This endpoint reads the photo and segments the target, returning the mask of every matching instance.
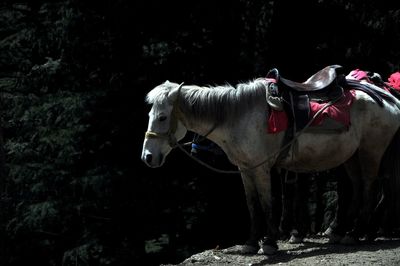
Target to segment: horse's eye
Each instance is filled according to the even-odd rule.
[[[160,122],[162,122],[166,120],[168,118],[165,116],[160,116],[159,119]]]

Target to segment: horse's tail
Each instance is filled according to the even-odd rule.
[[[382,163],[383,185],[383,189],[385,205],[385,209],[387,217],[390,221],[385,221],[390,223],[390,226],[392,230],[400,227],[400,129],[398,129],[385,153]]]

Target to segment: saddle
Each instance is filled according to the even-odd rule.
[[[268,99],[274,102],[276,107],[278,107],[277,100],[281,102],[280,110],[285,110],[289,119],[289,127],[293,126],[295,131],[298,131],[304,128],[310,119],[310,101],[324,102],[339,98],[343,95],[343,87],[345,84],[345,75],[341,72],[342,68],[340,65],[331,65],[322,69],[313,75],[304,82],[301,83],[287,79],[281,76],[276,68],[273,69],[268,72],[267,77],[276,80],[275,87],[270,89],[269,95],[274,98],[274,100]]]

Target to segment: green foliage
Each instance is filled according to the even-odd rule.
[[[103,97],[105,92],[102,86],[93,87],[97,81],[96,70],[77,58],[80,48],[85,45],[82,40],[87,38],[86,32],[76,28],[84,25],[79,20],[82,16],[78,9],[67,2],[61,2],[53,4],[43,4],[36,10],[24,4],[10,6],[1,11],[0,20],[6,22],[2,30],[6,37],[2,38],[0,46],[3,51],[0,60],[1,75],[0,80],[2,124],[5,134],[5,149],[7,161],[8,176],[3,197],[9,203],[1,218],[5,223],[5,236],[8,243],[3,260],[10,265],[20,265],[27,262],[43,265],[59,265],[63,257],[66,264],[72,252],[83,261],[97,260],[102,265],[110,265],[111,261],[101,247],[99,232],[109,225],[110,218],[103,217],[109,207],[111,194],[108,188],[113,177],[113,167],[82,163],[91,152],[84,139],[91,126],[91,120],[94,114],[93,104]],[[103,44],[92,43],[93,50],[103,49]],[[96,22],[88,20],[89,25]]]

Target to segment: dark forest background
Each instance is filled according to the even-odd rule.
[[[239,175],[220,175],[203,168],[178,151],[173,151],[162,169],[149,169],[139,160],[149,108],[144,102],[145,93],[166,80],[202,85],[228,83],[234,84],[266,75],[269,69],[277,67],[284,76],[300,81],[329,64],[339,64],[349,71],[356,68],[379,72],[384,79],[400,68],[400,7],[396,1],[372,0],[345,1],[341,0],[278,1],[246,0],[216,1],[109,0],[95,1],[5,1],[0,3],[0,110],[1,114],[0,149],[0,265],[158,265],[162,263],[176,263],[197,251],[241,243],[247,237],[248,223],[243,189]],[[233,168],[223,157],[214,162],[219,168]]]

